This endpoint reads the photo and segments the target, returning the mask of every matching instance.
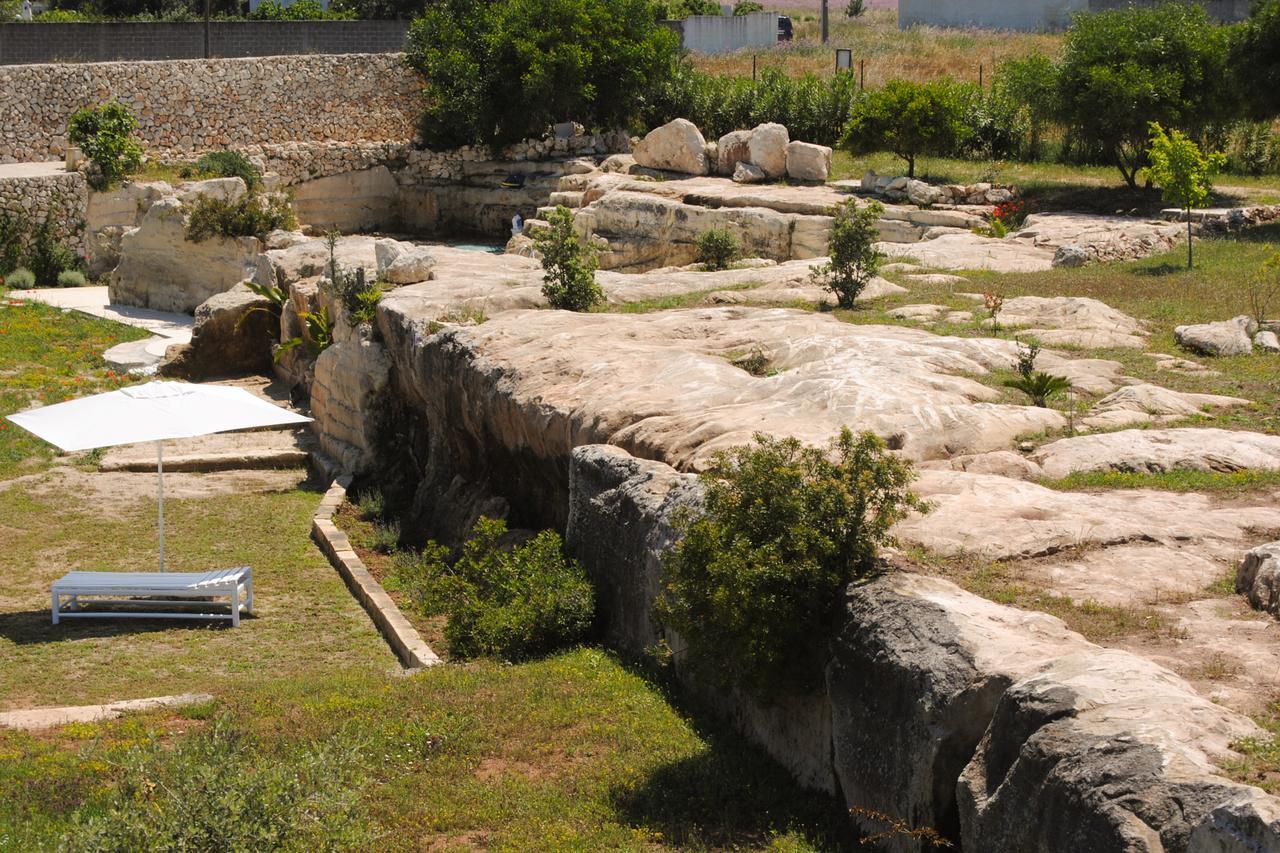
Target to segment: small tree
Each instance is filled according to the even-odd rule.
[[[142,166],[142,148],[132,136],[138,125],[136,118],[118,101],[110,101],[96,108],[85,108],[73,113],[68,122],[68,137],[71,143],[79,147],[95,167],[96,173],[90,176],[91,183],[100,190],[115,184]]]
[[[854,200],[849,200],[840,204],[836,211],[828,241],[829,262],[816,267],[810,275],[813,280],[834,293],[840,308],[853,308],[857,298],[876,274],[885,255],[874,247],[879,234],[876,223],[885,210],[879,202],[871,202],[859,208]]]
[[[756,12],[764,11],[764,6],[756,0],[740,0],[733,6],[733,12],[734,16],[744,16]]]
[[[535,244],[542,257],[544,273],[543,293],[554,308],[576,311],[587,311],[604,300],[603,292],[595,280],[596,259],[594,250],[580,241],[575,230],[573,212],[561,204],[548,216],[549,228],[539,229],[534,236]]]
[[[1203,154],[1196,143],[1175,129],[1167,132],[1158,123],[1152,122],[1150,128],[1149,173],[1154,183],[1163,190],[1163,198],[1166,203],[1175,204],[1183,211],[1187,224],[1188,269],[1192,268],[1193,256],[1191,210],[1207,201],[1213,188],[1209,177],[1225,165],[1225,157],[1219,153]]]
[[[854,155],[887,149],[907,162],[909,177],[914,177],[916,159],[920,154],[946,155],[964,144],[970,132],[964,120],[970,100],[978,94],[975,86],[959,83],[949,78],[939,78],[926,83],[898,79],[889,81],[883,88],[866,93],[853,104],[844,143]]]
[[[688,643],[688,661],[709,677],[767,697],[818,687],[849,582],[873,572],[878,548],[892,541],[888,530],[911,511],[927,508],[908,488],[913,476],[911,464],[888,452],[883,441],[868,431],[857,435],[845,427],[826,450],[804,446],[795,438],[777,439],[757,433],[753,444],[719,452],[701,477],[706,490],[703,516],[682,520],[683,539],[663,556],[665,584],[655,609],[660,620]]]
[[[709,270],[725,270],[741,257],[741,248],[737,236],[727,227],[707,229],[700,234],[697,240],[697,250],[696,261]]]

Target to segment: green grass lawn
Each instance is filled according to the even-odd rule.
[[[169,555],[174,569],[253,565],[258,613],[235,629],[163,620],[78,620],[50,626],[47,595],[50,581],[71,568],[150,569],[155,563],[154,477],[98,473],[66,465],[48,471],[53,454],[9,429],[0,434],[7,464],[0,472],[0,690],[0,709],[88,703],[196,691],[212,693],[212,703],[30,733],[0,729],[0,851],[153,848],[180,826],[195,850],[231,846],[228,833],[238,833],[237,849],[263,849],[278,826],[291,826],[288,849],[491,850],[816,850],[837,848],[846,824],[833,800],[798,789],[783,769],[695,708],[685,707],[662,686],[596,648],[580,648],[522,666],[491,662],[441,666],[408,677],[307,534],[321,492],[273,474],[282,485],[166,502]],[[96,352],[131,331],[40,307],[0,310],[0,397],[11,410],[112,385]],[[210,485],[218,475],[181,475]]]

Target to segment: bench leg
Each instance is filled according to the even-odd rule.
[[[51,595],[51,606],[52,624],[55,625],[59,624],[59,617],[60,613],[59,608],[59,595],[55,590]]]
[[[231,613],[231,622],[233,627],[238,627],[240,620],[240,598],[239,585],[234,585],[230,591]]]
[[[248,575],[245,579],[246,599],[246,612],[252,614],[254,611],[254,605],[253,588],[252,575]]]

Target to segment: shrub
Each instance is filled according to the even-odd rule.
[[[993,156],[1014,156],[1029,160],[1039,159],[1043,152],[1043,141],[1048,127],[1058,114],[1056,106],[1057,88],[1057,71],[1051,59],[1042,54],[1036,53],[1003,61],[995,69],[991,97],[999,101],[1000,108],[992,112],[1004,112],[1011,127],[1017,128],[1022,137],[1018,151],[1009,150],[1003,154],[993,151]],[[976,129],[977,134],[982,135],[982,130]]]
[[[1057,93],[1053,104],[1059,121],[1074,135],[1097,146],[1120,171],[1127,185],[1135,188],[1137,175],[1146,162],[1150,121],[1193,134],[1234,114],[1236,108],[1228,81],[1226,31],[1210,22],[1204,9],[1196,4],[1166,3],[1153,8],[1133,7],[1076,16],[1065,37],[1056,75]]]
[[[860,17],[865,13],[866,9],[864,0],[849,0],[845,10],[845,16],[849,18],[856,18]]]
[[[884,256],[874,245],[879,234],[876,223],[885,210],[879,202],[871,202],[861,207],[853,200],[847,200],[837,207],[828,241],[828,263],[815,267],[811,275],[813,280],[835,294],[839,308],[853,308],[857,298],[876,274]]]
[[[451,655],[462,658],[489,656],[515,661],[543,655],[581,640],[589,630],[593,616],[593,591],[579,564],[563,556],[561,539],[554,531],[546,530],[516,548],[501,547],[508,528],[502,520],[479,518],[457,561],[451,567],[445,560],[446,549],[431,542],[416,558],[399,560],[396,570],[398,581],[422,611],[430,615],[447,614],[448,620],[444,631]]]
[[[1257,176],[1275,172],[1280,161],[1280,145],[1269,121],[1261,122],[1243,122],[1234,128],[1229,137],[1229,143],[1227,171],[1238,174],[1245,174]]]
[[[1053,375],[1035,370],[1035,363],[1041,348],[1033,343],[1025,346],[1019,342],[1018,346],[1017,377],[1003,382],[1005,386],[1021,391],[1029,397],[1035,406],[1043,408],[1047,407],[1049,399],[1073,387],[1072,383],[1064,377]]]
[[[373,324],[376,320],[376,309],[382,295],[381,286],[376,282],[367,281],[364,267],[358,268],[353,272],[342,267],[336,261],[336,246],[341,234],[337,230],[328,232],[326,239],[329,254],[328,273],[334,292],[346,311],[349,321],[354,325],[365,323]]]
[[[13,289],[30,289],[35,287],[36,281],[34,274],[30,270],[23,268],[16,268],[10,272],[4,277],[6,287]]]
[[[679,50],[678,37],[657,21],[650,0],[448,0],[431,6],[410,27],[405,61],[424,75],[426,107],[419,124],[422,143],[437,150],[467,144],[501,145],[542,134],[548,125],[572,118],[590,127],[624,127],[639,114],[647,92],[670,74]]]
[[[1151,141],[1149,174],[1152,181],[1161,187],[1165,203],[1178,205],[1187,217],[1187,252],[1188,268],[1192,268],[1192,230],[1190,210],[1202,205],[1209,199],[1212,187],[1210,177],[1226,163],[1223,155],[1215,153],[1205,155],[1195,143],[1176,130],[1166,133],[1159,123],[1150,124]]]
[[[741,247],[737,236],[727,227],[706,229],[697,238],[697,250],[696,261],[709,270],[725,270],[741,257]]]
[[[39,286],[56,286],[61,273],[68,270],[78,270],[81,260],[67,247],[54,238],[54,218],[51,213],[33,232],[27,262]]]
[[[86,285],[87,281],[85,276],[81,271],[68,269],[61,272],[56,279],[58,287],[82,287]]]
[[[207,729],[182,738],[172,750],[155,741],[128,748],[119,764],[123,776],[102,802],[87,806],[75,814],[73,826],[57,847],[72,850],[255,850],[356,849],[374,840],[359,811],[361,784],[358,749],[333,743],[312,744],[300,751],[282,752],[220,719]]]
[[[186,231],[187,239],[197,243],[212,238],[232,239],[252,236],[264,241],[268,233],[274,230],[296,228],[297,220],[287,198],[277,194],[266,195],[255,192],[246,192],[238,198],[230,201],[207,195],[200,195],[191,206]]]
[[[68,137],[71,143],[79,147],[95,167],[89,181],[99,190],[113,185],[140,168],[142,163],[142,148],[132,136],[137,127],[137,119],[118,101],[110,101],[96,108],[85,108],[73,113],[68,122]]]
[[[764,11],[764,6],[756,0],[740,0],[733,6],[733,12],[734,16],[744,16],[751,13]]]
[[[1230,66],[1235,73],[1232,89],[1242,94],[1244,110],[1249,117],[1260,120],[1268,120],[1280,115],[1280,55],[1275,48],[1280,42],[1280,0],[1269,0],[1256,6],[1249,20],[1234,30],[1230,46]]]
[[[196,161],[193,168],[194,174],[221,178],[240,177],[251,191],[261,185],[261,172],[243,153],[227,150],[206,154]]]
[[[278,4],[272,0],[264,0],[249,16],[252,20],[287,20],[292,21],[315,20],[348,20],[357,18],[356,12],[337,8],[335,3],[327,12],[318,0],[296,0],[288,5]]]
[[[575,231],[573,213],[567,207],[559,206],[548,216],[549,228],[540,229],[534,235],[535,244],[542,257],[544,276],[543,293],[553,308],[575,311],[587,311],[604,299],[603,292],[595,280],[596,260],[594,250],[580,241]]]
[[[916,158],[922,154],[945,155],[965,145],[971,133],[965,122],[966,113],[977,88],[970,84],[962,84],[948,78],[937,78],[924,84],[900,79],[890,81],[881,89],[867,92],[853,104],[844,144],[855,154],[887,149],[907,162],[907,175],[914,177]]]
[[[0,211],[0,270],[11,270],[20,266],[24,260],[26,235],[28,227],[28,223],[25,217],[20,214],[4,211]]]
[[[703,515],[680,520],[683,539],[663,556],[664,586],[656,607],[660,621],[687,641],[689,663],[723,685],[738,685],[764,697],[819,687],[829,641],[842,615],[846,585],[873,572],[878,548],[892,541],[889,528],[912,510],[927,508],[908,488],[913,475],[910,463],[891,455],[880,438],[866,432],[856,435],[845,427],[826,450],[802,446],[795,438],[777,439],[757,434],[753,444],[719,452],[700,478],[706,489]]]

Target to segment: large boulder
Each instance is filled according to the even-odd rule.
[[[832,151],[830,147],[798,141],[790,141],[786,148],[786,167],[787,175],[794,180],[824,182],[829,178],[832,159]]]
[[[1201,355],[1220,356],[1246,355],[1251,353],[1253,347],[1251,336],[1257,329],[1250,317],[1242,316],[1231,320],[1204,324],[1185,325],[1176,327],[1174,333],[1176,341],[1182,346]]]
[[[776,123],[765,123],[758,126],[752,130],[748,146],[751,163],[759,167],[769,178],[781,178],[787,176],[787,147],[790,141],[788,129],[783,125]]]
[[[1280,353],[1280,336],[1277,336],[1276,332],[1269,330],[1261,330],[1256,333],[1253,340],[1254,345],[1259,351],[1270,353]]]
[[[163,198],[150,208],[139,226],[126,232],[121,238],[120,259],[108,285],[111,303],[189,314],[212,296],[229,290],[242,281],[255,279],[261,258],[261,242],[254,237],[232,238],[210,238],[197,243],[186,240],[186,208],[178,198]]]
[[[436,262],[434,253],[427,247],[390,239],[382,239],[375,242],[375,252],[378,280],[400,285],[411,284],[430,280],[433,276],[432,271]]]
[[[694,124],[686,119],[679,118],[649,132],[635,147],[632,153],[637,164],[646,167],[695,175],[706,175],[710,171],[706,151],[706,142],[702,134]]]
[[[760,183],[766,180],[767,176],[761,168],[747,161],[739,161],[736,165],[733,172],[732,179],[735,183],[746,184]]]
[[[737,163],[750,160],[750,150],[749,145],[752,133],[750,130],[735,130],[724,135],[718,140],[717,149],[716,173],[723,176],[730,176],[734,174]]]
[[[1236,591],[1245,595],[1253,607],[1280,616],[1280,542],[1273,542],[1254,548],[1246,554],[1237,571],[1236,582]]]
[[[943,189],[915,179],[908,179],[905,189],[907,199],[912,203],[924,207],[949,201],[950,197]]]
[[[1072,473],[1110,471],[1156,473],[1177,470],[1232,472],[1246,469],[1280,470],[1280,436],[1252,432],[1215,429],[1133,429],[1064,438],[1039,447],[1029,458],[1040,465],[1043,476],[1062,479]]]
[[[214,295],[196,308],[191,343],[170,348],[158,371],[163,375],[198,380],[269,372],[272,365],[272,348],[279,335],[279,310],[265,298],[241,285],[229,291]]]

